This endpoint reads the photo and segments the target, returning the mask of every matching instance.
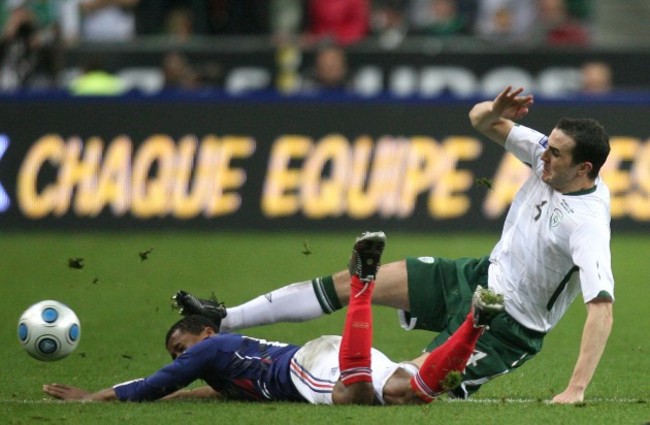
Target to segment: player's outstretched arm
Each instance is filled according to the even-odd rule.
[[[64,401],[108,401],[117,400],[117,396],[113,388],[109,388],[93,393],[83,389],[62,384],[55,384],[47,384],[43,386],[43,391],[51,396]],[[188,390],[180,390],[162,398],[162,400],[179,399],[181,398],[186,399],[191,398],[196,399],[219,398],[220,394],[209,386]]]
[[[613,324],[612,303],[608,301],[587,302],[587,317],[583,332],[580,349],[580,353],[571,378],[567,387],[564,391],[553,398],[553,403],[578,403],[584,401],[584,393],[596,369],[605,348]]]
[[[54,384],[47,384],[43,386],[43,391],[53,397],[66,401],[108,401],[117,400],[117,396],[113,388],[108,388],[94,393],[83,389],[62,384],[52,383]]]
[[[513,90],[511,86],[508,86],[492,101],[481,102],[475,105],[470,111],[469,116],[472,126],[495,142],[503,146],[510,131],[514,125],[514,121],[524,117],[528,114],[529,108],[533,103],[533,95],[520,96],[524,89],[520,88]]]

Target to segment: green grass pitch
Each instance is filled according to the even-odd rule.
[[[40,391],[42,383],[67,383],[94,390],[149,374],[170,360],[162,344],[167,328],[180,317],[170,308],[170,295],[182,288],[206,297],[213,289],[227,305],[234,305],[282,285],[322,275],[344,268],[356,233],[316,233],[177,233],[164,231],[149,233],[4,233],[0,239],[0,324],[0,359],[0,424],[75,424],[260,423],[264,424],[361,423],[573,424],[644,424],[650,422],[650,345],[648,341],[650,286],[650,236],[615,234],[612,242],[613,264],[616,281],[615,325],[607,349],[582,405],[553,406],[545,402],[566,385],[577,355],[585,311],[578,299],[560,325],[547,337],[543,352],[519,370],[488,383],[471,401],[451,401],[442,399],[427,406],[371,407],[312,406],[300,404],[179,401],[137,404],[131,403],[64,403],[52,401]],[[47,364],[30,358],[21,348],[16,337],[16,323],[23,310],[36,301],[55,298],[72,306],[82,321],[81,345],[70,357]],[[407,255],[476,256],[488,253],[498,235],[389,233],[384,263]],[[375,345],[397,361],[415,357],[433,335],[426,332],[400,330],[394,310],[375,307]],[[247,330],[248,335],[301,343],[321,334],[340,333],[345,315],[344,311],[302,324],[279,324]],[[68,258],[84,257],[83,269],[68,268]],[[152,249],[144,262],[138,253]],[[305,255],[305,243],[312,254]]]

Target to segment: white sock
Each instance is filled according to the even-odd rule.
[[[221,330],[230,331],[280,322],[300,322],[319,317],[325,314],[314,291],[311,280],[288,285],[253,299],[243,304],[233,307],[227,307],[227,315],[221,323]]]

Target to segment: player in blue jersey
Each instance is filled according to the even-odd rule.
[[[444,344],[418,363],[394,363],[379,351],[371,348],[372,334],[371,298],[382,252],[385,245],[385,236],[382,232],[364,233],[356,240],[349,266],[352,298],[349,304],[343,336],[323,336],[302,346],[270,341],[219,331],[219,318],[215,322],[203,316],[189,315],[172,326],[166,335],[166,347],[174,361],[148,377],[118,384],[95,393],[63,384],[50,384],[42,387],[46,393],[63,400],[128,401],[143,401],[187,397],[220,397],[238,400],[263,401],[292,401],[319,404],[408,404],[430,402],[437,395],[455,385],[449,379],[464,369],[478,339],[492,318],[503,310],[503,298],[482,288],[475,292],[472,309],[459,330]],[[208,386],[190,390],[182,389],[200,378]]]
[[[378,277],[372,303],[398,308],[404,329],[416,328],[439,332],[426,351],[441,345],[463,321],[476,285],[481,284],[506,297],[506,313],[498,316],[479,340],[474,354],[464,373],[464,383],[454,392],[457,397],[467,397],[491,379],[508,373],[535,356],[541,349],[545,335],[554,328],[580,292],[587,311],[580,348],[573,373],[565,389],[552,399],[559,404],[581,402],[604,351],[613,323],[614,280],[611,267],[610,238],[610,192],[598,174],[610,151],[609,138],[603,127],[592,119],[561,119],[548,136],[514,122],[528,115],[534,97],[508,87],[493,100],[478,103],[470,110],[469,117],[474,128],[513,154],[531,169],[531,175],[515,196],[504,223],[501,239],[489,255],[474,259],[447,259],[439,257],[413,257],[383,265]],[[235,330],[284,321],[297,322],[315,318],[342,308],[350,299],[349,273],[345,270],[334,274],[291,284],[228,309],[209,300],[203,300],[183,291],[176,294],[176,302],[184,311],[224,318],[222,329]]]

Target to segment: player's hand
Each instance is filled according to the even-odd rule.
[[[63,400],[89,400],[91,393],[83,389],[66,385],[53,383],[54,384],[49,384],[43,385],[43,391],[53,397]]]
[[[533,95],[520,96],[524,89],[520,88],[513,90],[511,86],[508,86],[496,97],[492,103],[492,112],[500,117],[512,120],[516,120],[522,118],[528,114],[529,108],[533,103]]]
[[[573,390],[568,388],[566,390],[559,394],[555,396],[552,400],[553,403],[560,404],[568,404],[579,403],[583,402],[584,398],[584,391]]]

